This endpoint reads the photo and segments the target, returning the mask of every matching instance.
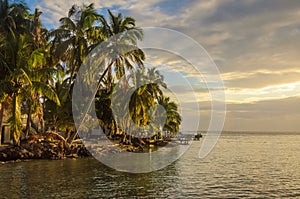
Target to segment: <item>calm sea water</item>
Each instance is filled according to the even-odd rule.
[[[292,134],[232,134],[222,134],[214,150],[204,159],[198,159],[198,153],[201,142],[194,142],[188,152],[183,155],[180,159],[162,170],[144,174],[134,174],[118,172],[105,166],[91,158],[74,160],[70,159],[59,161],[34,161],[14,163],[0,165],[0,198],[129,198],[249,198],[300,198],[300,135]]]

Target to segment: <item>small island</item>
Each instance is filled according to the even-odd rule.
[[[126,17],[119,13],[115,15],[109,10],[105,16],[97,12],[93,4],[80,6],[74,5],[70,8],[68,16],[59,19],[60,27],[50,30],[43,26],[40,19],[41,11],[37,8],[31,13],[24,3],[14,3],[10,4],[8,0],[1,1],[0,24],[0,86],[0,124],[1,136],[0,161],[6,161],[22,159],[57,159],[82,157],[91,156],[90,151],[83,145],[82,138],[90,138],[94,132],[89,130],[98,124],[101,128],[101,135],[108,139],[121,150],[133,152],[146,152],[154,146],[166,146],[178,133],[182,118],[179,113],[177,103],[164,93],[163,89],[167,88],[164,78],[156,68],[147,68],[143,65],[146,58],[145,54],[137,45],[137,41],[143,40],[143,30],[137,26],[134,18]],[[90,118],[90,126],[80,125],[80,133],[74,122],[72,107],[72,92],[80,68],[84,67],[90,53],[101,43],[122,34],[129,34],[121,43],[135,48],[127,53],[113,52],[111,53],[119,55],[113,59],[107,54],[106,60],[109,60],[103,69],[97,72],[98,84],[94,100],[94,104],[97,118]],[[130,100],[127,104],[129,113],[117,118],[114,117],[112,107],[112,96],[122,99],[127,93],[131,93]],[[115,108],[123,108],[125,105],[114,103]],[[133,121],[137,127],[128,126],[128,121]],[[85,113],[83,118],[89,118],[89,114]],[[165,112],[160,112],[158,107],[162,107]],[[117,87],[121,87],[120,92],[116,92]],[[151,83],[145,83],[145,79]],[[154,122],[158,120],[163,122]]]

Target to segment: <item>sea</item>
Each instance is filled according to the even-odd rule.
[[[246,132],[223,132],[219,138],[217,143],[209,155],[202,159],[199,158],[199,150],[204,139],[193,142],[188,150],[178,159],[160,170],[139,174],[117,171],[92,158],[67,159],[63,160],[36,160],[8,163],[0,165],[0,198],[109,198],[300,198],[300,133],[295,132],[289,133]]]

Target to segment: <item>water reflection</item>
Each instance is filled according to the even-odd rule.
[[[300,136],[295,135],[273,136],[254,136],[222,136],[212,153],[206,159],[198,159],[200,142],[193,144],[187,153],[178,160],[163,169],[153,172],[141,174],[124,173],[112,169],[91,158],[74,160],[70,159],[59,161],[34,161],[6,164],[0,166],[0,198],[126,198],[131,197],[144,198],[212,198],[216,197],[223,198],[256,198],[260,197],[267,198],[283,198],[300,197],[300,149]]]
[[[54,161],[32,161],[2,165],[0,168],[2,174],[0,183],[1,197],[8,198],[54,198],[58,197],[81,198],[117,197],[142,196],[150,195],[160,197],[168,197],[167,190],[170,184],[175,184],[174,177],[179,175],[174,164],[164,169],[154,172],[142,174],[136,174],[120,172],[112,169],[100,163],[96,160],[92,158],[86,158],[86,159]]]

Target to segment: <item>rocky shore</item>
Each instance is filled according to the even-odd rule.
[[[81,144],[71,144],[73,145],[68,144],[64,138],[58,134],[54,133],[45,133],[43,134],[37,134],[27,139],[22,140],[19,146],[15,146],[11,145],[3,148],[0,152],[0,161],[4,162],[8,161],[30,159],[54,159],[73,158],[90,156],[90,154],[86,148]]]
[[[108,144],[101,144],[101,141],[93,140],[93,143],[86,144],[86,148],[81,142],[74,142],[71,144],[66,141],[64,137],[54,132],[48,132],[41,134],[36,134],[28,138],[21,141],[19,146],[9,145],[0,147],[0,162],[14,161],[18,160],[35,159],[48,159],[57,160],[66,158],[70,158],[87,157],[93,155],[89,152],[91,152],[95,155],[103,154],[107,153],[112,154],[121,152],[125,151],[130,152],[146,152],[152,147],[157,146],[157,147],[165,145],[168,141],[157,141],[154,143],[146,139],[132,138],[130,143],[124,142],[120,139],[115,140]]]

